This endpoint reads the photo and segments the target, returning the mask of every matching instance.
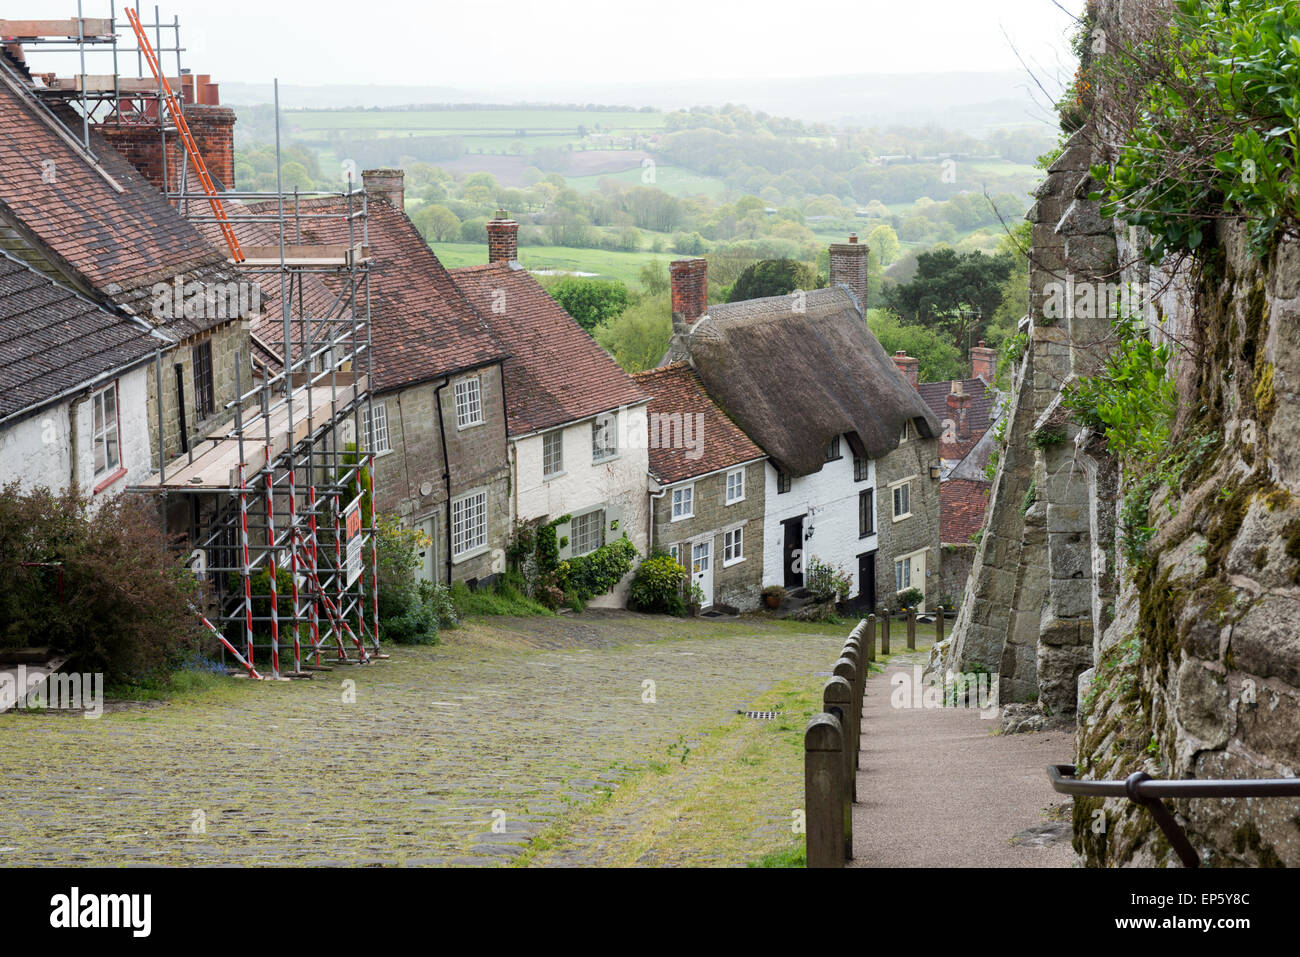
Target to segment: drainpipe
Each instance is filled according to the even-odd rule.
[[[435,404],[437,411],[441,445],[444,465],[443,478],[446,500],[446,514],[445,529],[446,547],[445,551],[446,581],[449,588],[452,583],[452,563],[451,477],[446,434],[445,419],[441,399],[442,391],[451,383],[448,376],[435,390]]]
[[[655,526],[654,513],[654,505],[655,501],[664,498],[668,491],[668,487],[664,485],[658,493],[652,493],[648,492],[649,505],[647,531],[647,555],[653,552],[654,546],[654,530]],[[650,478],[654,478],[652,474]]]

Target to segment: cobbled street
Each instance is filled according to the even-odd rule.
[[[715,623],[593,611],[578,617],[495,620],[454,629],[437,648],[389,647],[392,659],[361,667],[341,667],[308,681],[265,683],[232,680],[217,689],[162,702],[118,705],[96,721],[65,713],[0,715],[0,768],[6,799],[0,803],[0,854],[11,867],[58,863],[98,865],[499,865],[521,854],[532,837],[671,752],[674,743],[728,720],[779,681],[819,682],[849,628],[749,620]],[[802,791],[801,779],[770,793],[745,795],[763,825],[789,827],[790,797]],[[355,703],[344,703],[345,680],[355,681]],[[654,682],[655,703],[643,703],[647,680]]]

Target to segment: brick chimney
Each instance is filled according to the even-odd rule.
[[[404,171],[400,169],[385,168],[362,171],[362,182],[367,195],[367,202],[386,202],[399,211],[404,211]]]
[[[856,298],[864,313],[867,305],[869,247],[858,240],[857,233],[849,235],[848,243],[832,244],[829,248],[829,257],[830,285],[846,285]]]
[[[962,380],[953,381],[951,391],[947,398],[948,417],[955,423],[957,439],[966,440],[971,437],[971,429],[969,412],[972,400],[971,396],[965,393]]]
[[[518,232],[519,226],[517,222],[509,218],[506,210],[498,210],[497,216],[486,224],[489,240],[489,263],[517,261]]]
[[[987,347],[984,341],[980,340],[978,346],[971,348],[970,355],[972,366],[973,377],[982,379],[987,383],[991,384],[996,374],[997,358],[997,351]]]
[[[671,262],[669,267],[671,283],[671,305],[674,331],[687,329],[707,311],[707,259],[698,258]]]
[[[894,355],[893,360],[898,369],[908,381],[914,389],[919,387],[919,359],[908,356],[905,352],[900,350]]]
[[[160,190],[178,190],[183,148],[178,136],[169,136],[166,159],[167,184],[163,183],[163,151],[158,129],[139,126],[102,124],[96,127],[106,140]],[[181,107],[210,175],[219,189],[235,189],[233,134],[236,117],[232,109],[215,105],[193,104]],[[191,163],[186,180],[187,191],[198,193],[201,189]]]

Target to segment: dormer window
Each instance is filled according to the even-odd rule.
[[[832,439],[827,448],[826,453],[826,461],[829,462],[837,460],[841,458],[840,444],[841,442],[840,436],[837,435]]]

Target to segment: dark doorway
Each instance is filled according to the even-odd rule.
[[[784,531],[784,587],[789,590],[803,587],[804,582],[803,567],[803,532],[804,516],[783,521]]]
[[[859,594],[847,604],[851,611],[867,614],[873,612],[876,606],[876,552],[872,551],[858,556],[858,570]]]

